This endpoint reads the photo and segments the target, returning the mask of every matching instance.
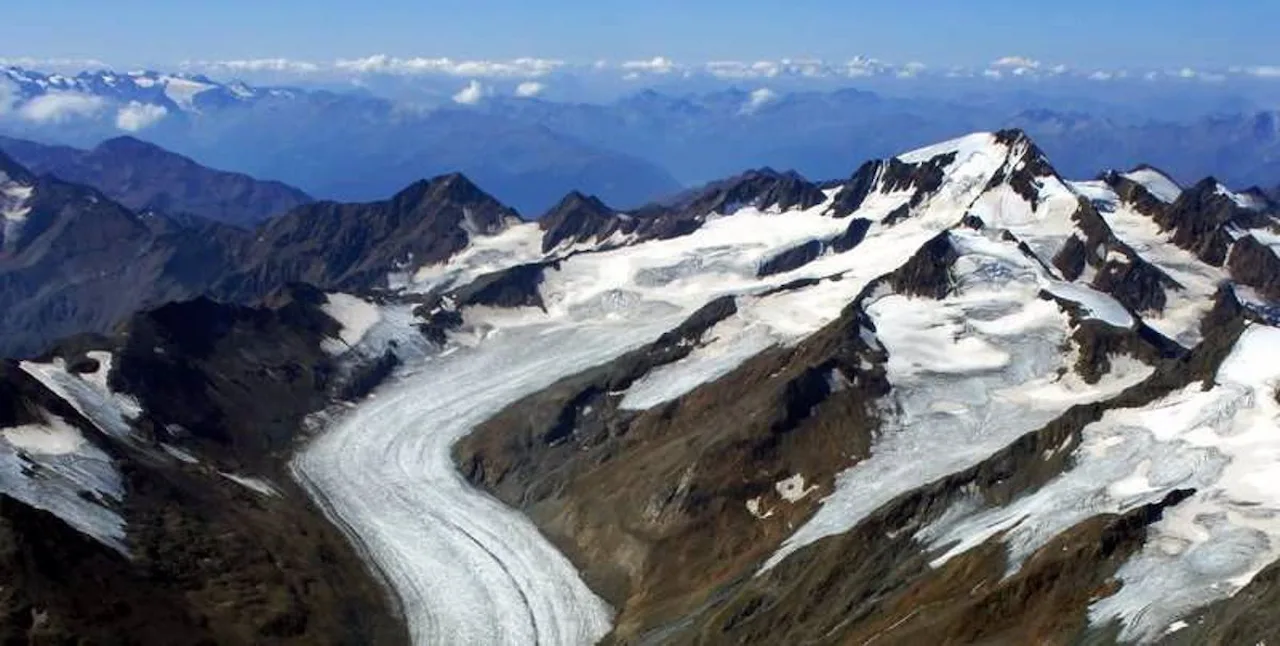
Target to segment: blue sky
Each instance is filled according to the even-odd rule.
[[[1216,66],[1280,64],[1280,40],[1273,35],[1280,18],[1280,3],[1273,0],[1130,0],[1126,2],[1079,0],[1047,3],[1029,0],[917,0],[913,2],[830,0],[751,1],[707,0],[588,1],[546,0],[369,0],[221,0],[197,3],[184,0],[44,0],[8,3],[0,27],[0,57],[94,58],[121,65],[174,63],[192,59],[279,57],[320,60],[376,54],[487,59],[533,56],[581,62],[666,56],[678,60],[755,59],[809,56],[837,60],[864,54],[896,62],[920,61],[934,65],[978,65],[1011,54],[1054,63],[1102,66]]]

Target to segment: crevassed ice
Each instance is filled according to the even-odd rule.
[[[1145,546],[1116,574],[1123,584],[1117,593],[1096,601],[1089,613],[1095,624],[1121,620],[1123,640],[1147,642],[1157,639],[1171,623],[1199,607],[1234,594],[1265,566],[1280,557],[1280,464],[1280,405],[1274,400],[1280,374],[1272,359],[1280,349],[1280,330],[1255,324],[1246,330],[1219,371],[1212,389],[1196,383],[1141,408],[1112,410],[1084,429],[1081,444],[1072,456],[1072,468],[1032,494],[1003,507],[978,511],[976,504],[947,517],[921,533],[921,539],[947,550],[934,560],[936,566],[1002,533],[1010,554],[1010,574],[1053,536],[1094,515],[1129,511],[1160,500],[1176,489],[1196,489],[1194,496],[1165,511],[1163,519],[1151,526]]]
[[[1013,245],[964,230],[951,233],[962,254],[954,268],[959,290],[941,301],[890,294],[881,296],[866,306],[889,357],[886,376],[894,388],[882,410],[883,422],[869,457],[838,475],[835,488],[809,522],[796,531],[762,567],[766,572],[792,553],[824,537],[846,532],[896,496],[977,464],[1022,435],[1045,425],[1072,405],[1103,399],[1150,376],[1151,368],[1138,362],[1117,362],[1099,384],[1089,385],[1076,377],[1061,349],[1070,326],[1066,316],[1054,303],[1036,297],[1045,278],[1043,267],[1019,253]]]

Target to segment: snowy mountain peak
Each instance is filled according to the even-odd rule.
[[[111,71],[82,72],[74,76],[48,74],[16,67],[8,67],[3,70],[5,78],[16,87],[16,95],[23,104],[50,96],[59,97],[65,100],[77,97],[128,106],[134,103],[144,106],[155,106],[176,112],[200,112],[203,107],[252,101],[269,93],[240,82],[227,85],[212,80],[204,75],[181,73],[170,74],[151,71],[135,71],[123,74]]]

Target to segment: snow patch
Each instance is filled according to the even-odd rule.
[[[333,293],[327,295],[328,300],[321,308],[324,313],[339,324],[342,328],[337,339],[327,338],[322,341],[322,347],[326,353],[333,355],[342,354],[360,344],[367,334],[382,318],[378,305],[348,294]]]
[[[805,487],[805,479],[803,475],[798,473],[775,483],[775,489],[780,497],[784,500],[790,503],[794,503],[798,502],[806,497],[811,493],[820,489],[817,485]]]
[[[247,476],[224,472],[218,472],[224,477],[244,487],[262,495],[270,497],[278,497],[281,495],[278,489],[268,481],[257,477]]]
[[[1122,174],[1123,177],[1142,186],[1157,199],[1166,204],[1171,204],[1179,198],[1183,190],[1176,182],[1160,171],[1150,168],[1143,168]]]

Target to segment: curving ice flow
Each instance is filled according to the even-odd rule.
[[[451,445],[476,425],[525,394],[546,387],[559,378],[600,363],[661,333],[668,321],[648,326],[601,325],[590,329],[558,329],[537,325],[493,332],[480,348],[464,348],[428,362],[418,373],[377,394],[316,441],[294,461],[297,475],[359,538],[400,597],[414,644],[586,644],[599,640],[610,628],[611,610],[587,588],[572,565],[548,543],[526,517],[471,487],[454,468],[450,453]]]

